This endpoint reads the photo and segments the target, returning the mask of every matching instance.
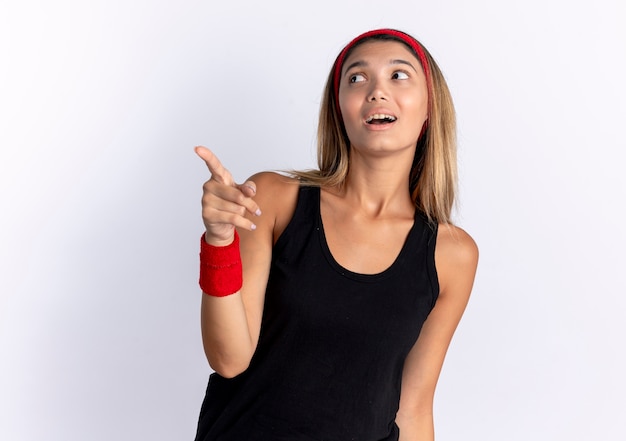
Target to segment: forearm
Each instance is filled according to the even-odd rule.
[[[211,178],[203,184],[202,216],[206,231],[200,244],[200,286],[202,290],[201,323],[203,346],[209,363],[214,370],[225,377],[234,377],[247,369],[258,342],[263,309],[264,291],[267,284],[273,244],[275,215],[272,204],[268,204],[267,214],[261,218],[261,211],[255,199],[257,195],[256,182],[249,180],[242,184],[237,184],[230,173],[210,150],[203,147],[197,147],[196,152],[205,162],[211,173]],[[263,183],[271,178],[259,173],[259,178]],[[275,200],[272,191],[260,193],[268,195],[270,201]],[[240,243],[239,232],[243,236]]]
[[[399,441],[434,441],[434,429],[433,416],[432,412],[425,412],[417,413],[417,412],[410,415],[399,413],[396,418],[396,423],[400,429]]]
[[[210,366],[223,377],[233,377],[244,371],[248,366],[255,349],[256,344],[251,335],[247,316],[240,292],[226,297],[213,297],[202,293],[201,320],[202,336],[205,353]]]

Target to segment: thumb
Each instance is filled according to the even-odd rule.
[[[249,180],[242,184],[238,184],[237,187],[246,197],[254,197],[256,194],[256,185],[253,181]]]

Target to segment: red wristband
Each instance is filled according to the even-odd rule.
[[[213,246],[205,242],[204,233],[201,239],[200,262],[200,271],[199,284],[202,291],[206,294],[217,297],[223,297],[236,293],[241,289],[243,281],[242,274],[242,268],[239,244],[239,237],[235,229],[234,241],[230,244],[222,247]]]

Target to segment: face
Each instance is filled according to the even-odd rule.
[[[418,59],[413,54],[403,43],[392,41],[370,41],[357,46],[344,63],[339,84],[339,103],[344,123],[352,148],[361,149],[382,153],[406,149],[414,150],[423,125],[427,118],[428,97],[426,79]]]

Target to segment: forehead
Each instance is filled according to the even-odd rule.
[[[348,66],[355,62],[362,61],[370,63],[380,62],[387,63],[391,60],[400,59],[411,62],[417,68],[422,66],[411,49],[405,44],[401,42],[393,40],[370,40],[356,46],[349,54],[344,61],[342,68],[343,71]]]

